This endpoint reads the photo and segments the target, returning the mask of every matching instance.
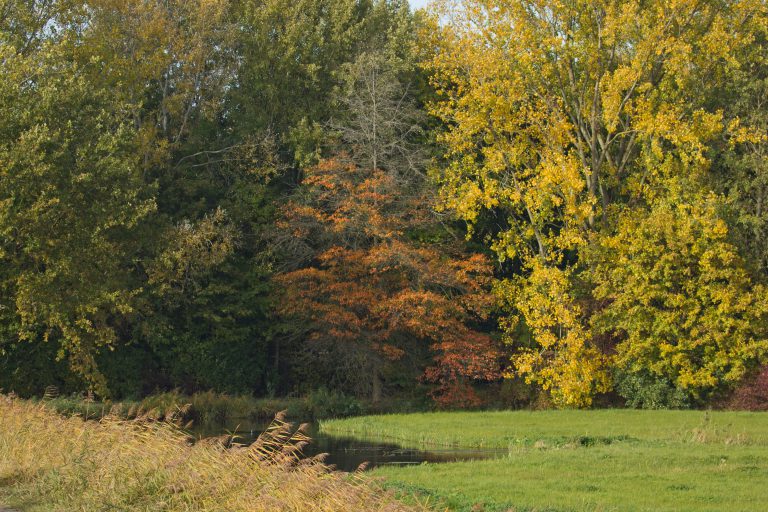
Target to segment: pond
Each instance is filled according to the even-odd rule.
[[[420,464],[424,462],[440,463],[505,457],[509,452],[505,449],[487,449],[431,448],[420,450],[401,447],[390,440],[364,441],[352,438],[330,436],[319,432],[315,425],[311,425],[308,434],[313,441],[302,451],[305,456],[310,457],[323,453],[328,453],[325,463],[343,471],[355,471],[362,464],[367,463],[366,469],[384,465],[399,465]],[[249,444],[267,427],[269,423],[255,423],[244,420],[239,424],[235,420],[226,428],[194,428],[192,432],[196,437],[205,437],[226,434],[235,435],[240,443]]]

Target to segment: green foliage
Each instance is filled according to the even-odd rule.
[[[4,71],[0,80],[0,115],[4,120],[0,141],[0,225],[3,286],[13,300],[17,327],[15,338],[36,341],[41,337],[60,344],[59,358],[68,356],[74,369],[104,393],[107,384],[96,368],[94,353],[99,347],[117,343],[117,319],[131,314],[141,285],[136,279],[134,259],[144,246],[140,227],[155,210],[154,185],[143,180],[137,153],[134,127],[124,119],[125,105],[87,79],[88,66],[69,61],[63,42],[53,39],[29,42],[30,46],[18,48],[3,38],[0,42]]]
[[[265,131],[290,139],[300,161],[307,161],[306,157],[319,142],[313,123],[326,121],[330,112],[329,96],[338,82],[335,75],[341,65],[348,60],[361,36],[365,4],[352,0],[270,0],[262,1],[246,0],[239,3],[238,17],[244,26],[242,41],[243,51],[243,63],[239,73],[239,89],[233,98],[237,106],[238,123],[243,130]]]
[[[311,418],[335,418],[359,415],[363,413],[363,406],[359,401],[352,397],[347,396],[337,391],[330,391],[325,388],[319,388],[318,390],[310,392],[306,398],[306,404],[311,414]]]
[[[263,386],[267,341],[265,323],[268,268],[253,237],[265,220],[265,177],[276,168],[272,147],[252,134],[228,134],[221,120],[224,97],[233,77],[228,2],[113,2],[106,0],[85,4],[74,2],[3,2],[0,41],[3,71],[0,81],[0,207],[2,307],[2,363],[10,366],[7,385],[30,393],[49,384],[83,387],[67,371],[40,371],[33,361],[37,348],[24,357],[22,341],[54,347],[52,360],[67,358],[74,373],[103,395],[141,395],[158,386],[211,387],[252,391]]]
[[[671,382],[663,378],[642,373],[633,373],[617,370],[614,380],[617,393],[626,399],[626,406],[634,408],[647,409],[685,409],[691,406],[691,394],[677,387]]]
[[[713,163],[709,176],[712,187],[728,197],[733,216],[730,223],[751,266],[759,271],[761,276],[765,278],[768,265],[768,217],[764,206],[768,189],[768,112],[766,106],[768,99],[768,27],[764,24],[761,30],[756,32],[752,44],[743,48],[738,58],[748,64],[732,71],[727,80],[723,80],[716,92],[718,98],[724,105],[724,114],[729,126],[727,138],[714,148]]]

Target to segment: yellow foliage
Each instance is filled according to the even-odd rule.
[[[587,405],[593,393],[607,390],[606,356],[590,344],[587,314],[574,305],[573,276],[582,269],[578,256],[596,233],[610,233],[616,205],[641,202],[654,203],[666,196],[678,197],[707,171],[710,144],[726,132],[724,115],[706,100],[707,84],[742,64],[733,55],[754,40],[755,29],[765,24],[766,12],[764,0],[741,0],[725,3],[707,0],[626,0],[462,0],[439,3],[436,12],[444,23],[434,23],[424,35],[426,64],[438,97],[428,108],[446,127],[439,139],[444,146],[447,164],[433,173],[440,186],[445,206],[472,225],[483,222],[482,212],[491,210],[497,219],[490,244],[500,260],[515,259],[526,274],[518,280],[498,287],[509,315],[519,315],[533,335],[534,348],[521,350],[513,360],[517,372],[547,388],[560,404]],[[510,338],[517,323],[511,318],[503,323]],[[697,374],[680,378],[695,383],[707,379]],[[687,182],[671,179],[683,175]]]
[[[768,354],[768,300],[764,286],[753,284],[734,246],[729,243],[727,224],[717,216],[718,199],[712,195],[686,204],[659,204],[651,212],[629,211],[621,216],[616,234],[599,238],[588,256],[593,265],[592,278],[596,285],[594,296],[609,305],[592,319],[598,331],[623,333],[625,339],[617,345],[615,360],[619,367],[631,373],[645,372],[666,379],[695,396],[700,396],[722,384],[731,385],[740,381],[752,365]]]
[[[501,299],[519,311],[536,342],[536,348],[523,347],[513,356],[514,372],[524,377],[528,383],[536,383],[549,392],[557,405],[582,407],[591,405],[593,394],[609,391],[611,382],[608,371],[610,359],[590,344],[590,331],[582,325],[582,312],[569,292],[570,285],[568,271],[545,266],[534,260],[529,276],[525,279],[515,283],[507,281],[500,284],[496,290]],[[514,344],[516,340],[510,337],[510,333],[515,327],[507,319],[507,341]]]

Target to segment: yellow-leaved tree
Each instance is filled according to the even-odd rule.
[[[598,342],[589,318],[602,304],[593,296],[589,276],[591,263],[581,256],[590,244],[609,252],[612,246],[599,241],[614,234],[623,211],[652,211],[670,198],[684,202],[695,196],[709,165],[708,144],[727,129],[720,106],[708,95],[711,86],[745,64],[733,57],[765,27],[766,9],[764,0],[464,0],[439,4],[431,34],[425,34],[426,65],[438,95],[430,111],[444,123],[440,139],[446,151],[436,173],[446,205],[487,238],[501,260],[512,260],[521,272],[496,287],[509,315],[503,324],[510,342],[517,345],[513,371],[548,391],[560,406],[587,406],[595,394],[610,390],[615,348]],[[616,329],[616,343],[633,344],[639,335]],[[623,243],[655,243],[653,238],[625,237]],[[520,330],[529,331],[531,342],[520,343]],[[721,263],[740,266],[736,258]],[[720,222],[715,216],[705,216],[705,221]]]

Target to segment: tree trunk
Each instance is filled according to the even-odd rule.
[[[373,403],[380,403],[382,396],[382,386],[381,375],[380,370],[378,365],[374,365],[372,372],[372,394],[371,398]]]

